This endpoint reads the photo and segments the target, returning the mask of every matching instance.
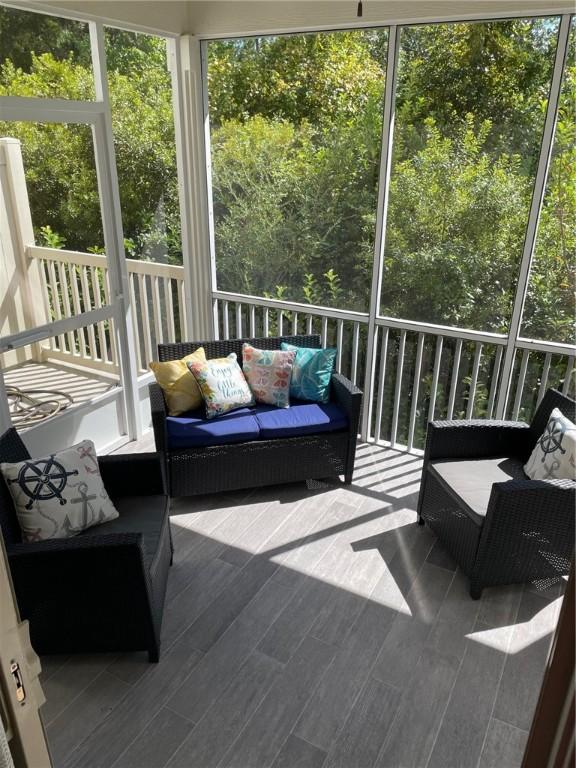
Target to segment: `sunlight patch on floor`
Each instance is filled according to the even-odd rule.
[[[510,655],[520,653],[532,645],[550,636],[555,629],[562,600],[562,596],[549,603],[541,610],[525,622],[515,622],[511,624],[470,633],[466,637],[484,645],[494,648]]]

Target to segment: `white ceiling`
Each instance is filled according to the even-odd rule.
[[[190,33],[200,36],[227,36],[275,31],[288,31],[309,28],[331,28],[362,24],[366,25],[437,19],[491,18],[526,13],[570,13],[574,11],[574,0],[363,0],[363,19],[356,18],[357,0],[351,0],[267,0],[248,1],[240,0],[155,0],[37,0],[30,2],[23,0],[18,5],[55,11],[59,10],[85,18],[99,19],[114,25],[132,27],[140,30],[178,34]]]

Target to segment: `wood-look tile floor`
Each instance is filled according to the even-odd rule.
[[[466,581],[428,529],[414,524],[421,461],[413,456],[362,444],[358,450],[354,485],[298,484],[209,497],[173,500],[172,514],[176,558],[169,578],[161,662],[151,666],[143,653],[44,657],[42,679],[47,700],[42,712],[56,768],[464,768],[519,767],[561,601],[560,585],[541,593],[533,586],[486,589],[481,602],[469,599]]]

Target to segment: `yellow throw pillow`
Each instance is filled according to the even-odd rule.
[[[153,372],[157,382],[164,392],[168,409],[169,416],[177,416],[187,411],[196,409],[202,405],[203,398],[195,378],[187,367],[188,362],[206,362],[205,349],[201,347],[180,360],[161,362],[150,362],[149,367]]]

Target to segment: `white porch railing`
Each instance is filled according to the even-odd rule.
[[[427,421],[436,418],[494,418],[501,378],[503,354],[507,343],[506,335],[479,332],[382,317],[376,320],[376,371],[371,391],[365,392],[364,407],[370,407],[369,433],[367,439],[410,450],[424,448]],[[337,369],[363,389],[365,384],[366,345],[369,318],[368,314],[217,291],[213,293],[215,323],[221,338],[298,333],[319,333],[323,346],[338,347]],[[567,392],[574,389],[574,349],[568,346],[520,339],[516,345],[511,394],[506,416],[515,419],[529,419],[547,388],[553,386]]]
[[[156,357],[155,351],[157,343],[181,341],[181,329],[186,328],[186,314],[184,296],[184,272],[182,267],[146,261],[126,259],[133,312],[133,331],[135,338],[139,373],[148,371],[148,362]],[[103,306],[111,301],[106,257],[101,255],[31,246],[27,250],[29,257],[40,260],[43,277],[43,299],[47,320],[56,320]],[[73,361],[86,366],[117,373],[119,369],[114,335],[107,322],[100,322],[97,327],[81,328],[50,340],[47,354],[53,358]]]
[[[374,381],[365,393],[364,408],[370,408],[368,439],[411,450],[424,448],[427,421],[434,418],[490,418],[495,416],[507,336],[381,317],[376,319]],[[216,291],[212,295],[215,326],[221,339],[305,333],[319,333],[322,345],[338,347],[336,368],[364,390],[369,314]],[[184,268],[155,262],[127,260],[139,373],[146,373],[148,362],[154,358],[157,343],[185,340]],[[44,278],[43,297],[47,318],[56,320],[110,303],[106,256],[31,246],[28,255],[40,261]],[[521,339],[516,344],[507,418],[529,419],[549,385],[566,392],[574,389],[575,361],[573,347]],[[92,327],[78,329],[51,339],[46,356],[115,373],[119,371],[115,337],[105,320]]]

